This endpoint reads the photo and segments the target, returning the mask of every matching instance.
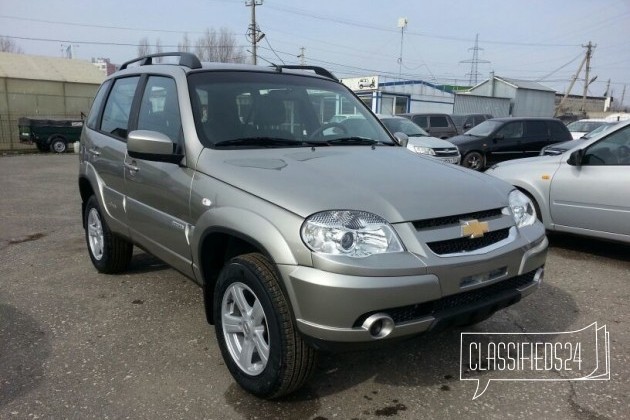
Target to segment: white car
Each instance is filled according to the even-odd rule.
[[[547,230],[565,232],[630,243],[630,120],[618,124],[613,128],[587,140],[574,141],[572,147],[556,155],[541,156],[504,162],[491,167],[486,173],[511,183],[531,198],[536,207],[536,211]]]
[[[567,125],[567,129],[571,132],[573,139],[578,139],[602,125],[606,123],[606,120],[602,119],[583,119],[581,120],[575,121]]]
[[[448,163],[459,164],[461,157],[458,147],[449,141],[430,136],[425,130],[407,118],[389,115],[377,115],[386,128],[393,134],[399,132],[406,134],[409,139],[407,146],[408,149],[416,153],[425,154],[439,159]]]

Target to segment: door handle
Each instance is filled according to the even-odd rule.
[[[100,156],[101,153],[95,148],[89,148],[88,151],[91,155],[96,156]]]
[[[136,166],[130,163],[126,162],[124,162],[124,166],[132,173],[137,173],[139,170],[140,169]]]

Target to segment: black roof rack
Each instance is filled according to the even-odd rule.
[[[120,70],[123,70],[127,68],[129,64],[139,62],[139,66],[148,65],[153,64],[153,58],[160,57],[180,57],[179,65],[194,69],[202,68],[200,60],[197,57],[197,56],[191,53],[183,52],[167,52],[165,53],[160,53],[152,54],[137,58],[126,62],[121,65]]]
[[[336,81],[338,80],[331,72],[321,67],[317,66],[295,65],[273,65],[279,72],[283,69],[309,70],[313,71],[318,75],[326,77],[332,79]]]

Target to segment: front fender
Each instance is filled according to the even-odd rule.
[[[203,240],[207,235],[215,232],[230,233],[252,244],[268,255],[275,264],[297,265],[298,261],[287,241],[277,226],[267,219],[256,213],[243,208],[229,207],[217,207],[206,211],[197,220],[191,242],[191,248],[198,251],[193,254],[193,262],[199,267],[202,256],[201,252]],[[296,232],[299,232],[300,221],[295,217],[297,223]]]

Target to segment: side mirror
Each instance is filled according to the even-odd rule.
[[[128,153],[130,157],[144,160],[173,163],[179,163],[182,159],[184,155],[174,153],[175,145],[169,137],[162,133],[153,131],[143,130],[135,130],[128,134],[127,145]]]
[[[407,135],[404,133],[400,132],[396,132],[395,131],[394,136],[399,145],[406,148],[408,144],[409,139]]]
[[[472,127],[472,124],[470,123],[465,123],[463,126],[464,129],[468,129]]]
[[[582,166],[583,161],[584,157],[584,149],[578,149],[571,153],[567,162],[569,165],[578,167]]]

